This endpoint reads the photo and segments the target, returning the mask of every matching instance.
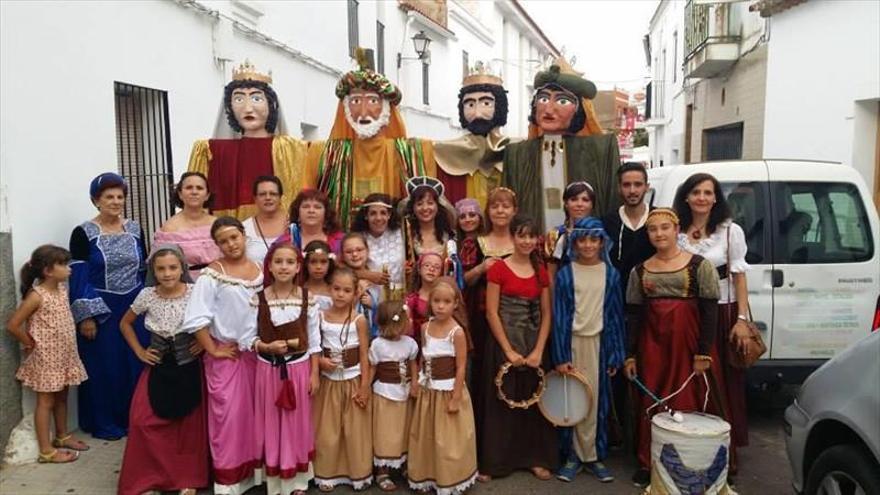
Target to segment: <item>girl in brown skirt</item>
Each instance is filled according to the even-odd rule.
[[[358,279],[348,267],[338,267],[330,278],[332,306],[319,315],[322,352],[319,362],[322,375],[318,394],[313,403],[313,415],[316,424],[314,472],[316,484],[322,492],[329,492],[339,484],[349,484],[356,490],[366,489],[372,482],[372,449],[371,410],[368,405],[370,395],[368,365],[368,352],[369,338],[367,321],[355,308]]]
[[[420,492],[436,491],[438,495],[451,495],[463,493],[474,483],[477,474],[475,430],[471,400],[464,382],[467,356],[467,339],[464,330],[452,315],[463,304],[461,295],[454,280],[444,276],[431,292],[429,298],[430,319],[422,327],[422,368],[419,379],[421,387],[410,427],[408,455],[408,477],[410,488]]]
[[[417,359],[419,350],[415,339],[403,334],[409,331],[410,322],[403,301],[386,301],[379,304],[377,317],[380,335],[371,344],[369,354],[373,392],[372,409],[373,431],[373,463],[377,470],[377,482],[382,491],[395,491],[397,487],[390,477],[390,469],[401,469],[407,457],[407,446],[412,406],[409,397],[417,397],[419,385],[417,380],[412,379],[418,372]]]

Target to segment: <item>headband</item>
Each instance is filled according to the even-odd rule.
[[[394,208],[389,204],[382,201],[374,201],[372,202],[364,203],[360,205],[361,210],[362,209],[367,209],[372,206],[381,206],[390,209]]]
[[[661,207],[663,208],[657,208],[649,211],[645,224],[649,223],[653,217],[663,217],[667,218],[672,221],[675,225],[679,225],[680,221],[678,216],[675,211],[669,208]]]
[[[499,186],[494,188],[489,192],[488,196],[490,197],[500,192],[506,192],[510,194],[516,199],[516,192],[511,189],[508,188],[503,186]]]
[[[595,190],[593,188],[588,182],[584,181],[576,181],[571,183],[570,183],[566,186],[565,190],[566,192],[570,189],[576,186],[581,185],[585,186],[586,188],[592,192]]]

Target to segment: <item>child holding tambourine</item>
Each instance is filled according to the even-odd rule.
[[[610,482],[614,479],[610,471],[601,461],[606,457],[608,444],[606,427],[611,401],[610,379],[622,365],[625,355],[624,340],[623,305],[619,274],[609,261],[608,252],[611,247],[611,241],[604,229],[601,221],[592,217],[584,217],[575,221],[567,231],[567,253],[555,274],[553,310],[553,330],[551,334],[551,358],[559,373],[580,373],[596,393],[598,407],[590,407],[587,417],[572,428],[565,428],[561,436],[564,462],[556,477],[564,481],[571,481],[584,466],[602,482]]]

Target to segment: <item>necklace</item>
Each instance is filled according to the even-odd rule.
[[[274,300],[279,302],[282,309],[286,308],[286,303],[292,296],[296,288],[295,285],[288,293],[284,298],[279,297],[278,293],[274,288],[272,289],[274,297],[273,298]]]
[[[658,255],[655,255],[658,260],[666,262],[673,260],[682,254],[682,250],[678,249],[675,255],[668,257],[662,257]]]
[[[704,224],[703,226],[697,228],[690,234],[693,239],[697,240],[702,238],[703,234],[702,235],[702,230],[708,225]]]

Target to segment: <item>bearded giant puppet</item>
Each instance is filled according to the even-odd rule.
[[[403,120],[398,109],[402,96],[400,90],[383,75],[375,71],[365,52],[358,48],[357,57],[359,68],[343,75],[336,87],[336,95],[339,99],[335,120],[329,138],[324,144],[314,143],[309,147],[306,172],[306,184],[315,186],[327,194],[338,214],[342,225],[347,229],[354,212],[370,193],[383,193],[395,198],[403,198],[405,181],[414,176],[436,175],[432,142],[407,138]]]
[[[307,150],[307,143],[286,135],[278,97],[271,85],[271,74],[259,73],[250,62],[246,61],[233,71],[232,81],[225,85],[221,109],[215,126],[213,139],[197,141],[193,146],[188,167],[189,171],[200,172],[207,176],[213,200],[213,214],[228,215],[243,219],[256,214],[251,187],[255,179],[262,175],[276,175],[282,180],[284,193],[281,199],[283,209],[287,208],[293,198],[303,186],[302,172]]]
[[[590,184],[595,193],[595,202],[592,215],[601,218],[616,206],[617,201],[615,173],[619,166],[619,154],[616,137],[612,134],[605,134],[599,125],[590,100],[597,94],[596,86],[570,67],[564,59],[558,59],[547,71],[539,72],[534,79],[535,92],[531,104],[529,139],[508,145],[505,150],[502,183],[516,192],[520,211],[528,214],[547,229],[563,224],[566,220],[563,205],[563,193],[567,184],[576,181],[584,181]]]
[[[460,90],[458,107],[460,124],[468,133],[456,139],[434,143],[435,158],[438,166],[437,176],[446,187],[446,197],[453,203],[466,197],[478,199],[481,207],[485,207],[488,192],[500,184],[504,148],[511,140],[501,134],[501,127],[506,125],[508,113],[508,98],[501,78],[490,73],[485,65],[478,63],[464,79]]]

